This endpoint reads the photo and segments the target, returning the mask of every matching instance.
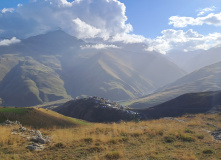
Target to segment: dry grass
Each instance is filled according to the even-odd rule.
[[[185,122],[179,122],[175,120],[167,120],[163,119],[159,120],[147,121],[137,123],[133,122],[130,122],[118,124],[94,124],[86,126],[82,126],[77,128],[63,129],[56,129],[56,128],[48,130],[42,129],[42,132],[50,135],[53,139],[53,143],[43,151],[38,153],[28,151],[23,147],[17,148],[18,145],[30,143],[24,140],[17,141],[10,135],[10,131],[8,128],[0,127],[0,134],[5,136],[0,137],[0,144],[4,144],[4,148],[0,148],[0,156],[4,156],[4,159],[10,159],[10,157],[14,155],[14,159],[31,159],[35,156],[35,159],[90,159],[94,160],[111,159],[126,159],[135,160],[140,159],[161,160],[194,160],[201,159],[199,160],[221,159],[221,146],[220,142],[214,140],[206,130],[212,131],[216,129],[207,123],[218,125],[221,121],[221,115],[205,115],[201,114],[194,118],[188,118],[182,117],[179,119],[185,119]],[[8,142],[12,139],[13,143],[12,147]],[[14,147],[14,151],[8,151]]]

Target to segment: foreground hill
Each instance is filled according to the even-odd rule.
[[[141,113],[145,115],[146,119],[156,119],[164,117],[174,117],[181,116],[185,114],[193,114],[211,112],[220,112],[221,110],[221,91],[217,91],[215,92],[211,92],[191,93],[185,94],[178,97],[174,99],[156,106],[145,109],[135,110],[134,111]]]
[[[82,121],[72,118],[66,117],[62,115],[52,111],[39,108],[6,108],[0,107],[0,123],[4,122],[6,120],[17,121],[21,122],[21,124],[35,128],[51,128],[55,127],[59,128],[72,127],[79,126],[83,124],[86,124],[86,122]]]
[[[54,109],[55,111],[59,113],[67,116],[76,118],[81,119],[92,122],[117,122],[121,120],[129,121],[131,120],[135,120],[141,118],[136,112],[131,111],[127,110],[122,106],[114,102],[111,102],[102,98],[94,97],[90,97],[92,98],[84,98],[70,101],[61,106]]]
[[[167,85],[166,86],[159,89],[154,93],[144,97],[127,102],[128,105],[133,108],[146,108],[150,107],[155,106],[162,103],[177,97],[183,94],[188,93],[198,92],[215,91],[221,90],[221,80],[220,82],[221,76],[221,62],[214,64],[203,68],[193,72],[181,78],[174,82]]]
[[[2,99],[2,105],[7,106],[31,106],[66,98],[71,96],[74,97],[83,95],[104,97],[113,100],[122,100],[139,97],[150,93],[158,88],[183,76],[186,73],[166,57],[156,52],[145,52],[140,50],[132,51],[128,49],[128,45],[112,48],[96,49],[88,47],[93,45],[71,36],[60,30],[43,34],[28,38],[23,40],[19,43],[8,46],[0,46],[0,99]]]
[[[127,159],[134,160],[152,159],[155,160],[207,160],[217,160],[221,158],[220,155],[221,151],[219,137],[221,133],[217,128],[221,128],[221,114],[202,114],[200,115],[196,115],[167,119],[138,122],[129,122],[117,124],[116,123],[108,124],[95,123],[79,127],[64,129],[41,129],[42,135],[47,134],[51,139],[52,143],[46,145],[44,150],[36,152],[27,150],[26,146],[31,144],[29,140],[18,135],[11,134],[11,129],[0,125],[0,155],[1,159],[18,159],[33,160],[33,156],[35,160],[49,159],[58,160],[64,159],[83,160],[87,159],[112,160],[118,159],[123,160]]]

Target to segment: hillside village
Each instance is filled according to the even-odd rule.
[[[96,96],[91,96],[93,97],[84,98],[85,101],[94,101],[97,105],[97,107],[102,108],[104,108],[112,110],[118,110],[128,114],[136,117],[136,118],[141,120],[142,118],[143,120],[143,116],[137,112],[133,111],[132,112],[129,108],[119,104],[116,102],[111,101],[107,99],[98,97]]]

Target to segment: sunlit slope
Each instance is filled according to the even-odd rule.
[[[111,53],[113,54],[117,57],[123,61],[129,66],[132,68],[143,77],[148,80],[151,81],[155,88],[156,89],[174,81],[180,78],[186,74],[185,71],[180,68],[172,62],[166,56],[156,52],[133,52],[125,49],[120,51]]]
[[[124,103],[130,105],[130,107],[135,108],[145,108],[154,106],[172,99],[186,93],[198,92],[213,91],[221,90],[221,80],[220,82],[221,76],[221,62],[214,64],[193,72],[166,86],[158,90],[154,93],[145,97]]]
[[[17,65],[5,76],[0,85],[0,96],[3,100],[3,104],[9,106],[29,106],[36,105],[40,103],[45,102],[52,101],[68,97],[68,96],[64,87],[64,82],[60,79],[59,75],[50,68],[36,61],[31,58],[27,58],[23,61],[22,61]]]
[[[30,126],[36,128],[48,128],[59,127],[57,128],[80,126],[78,125],[83,125],[88,124],[84,121],[79,120],[72,118],[66,117],[53,111],[43,109],[39,108],[0,108],[0,123],[4,122],[5,120],[18,121],[22,124],[28,126]]]
[[[140,95],[144,94],[145,92],[152,91],[154,88],[150,81],[146,80],[135,71],[134,70],[112,55],[108,53],[101,53],[87,59],[79,65],[74,68],[69,74],[66,78],[65,85],[69,93],[74,97],[80,95],[92,95],[99,96],[116,100],[119,100],[133,98]]]

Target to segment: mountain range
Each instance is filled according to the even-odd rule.
[[[181,78],[165,86],[160,88],[153,93],[143,97],[129,101],[129,102],[126,103],[132,108],[146,108],[155,106],[165,102],[186,93],[201,92],[212,91],[216,91],[221,90],[221,80],[220,82],[221,76],[221,62],[219,62],[205,67],[188,74]]]
[[[85,46],[97,45],[88,43],[69,35],[61,30],[55,31],[21,40],[21,42],[13,45],[0,47],[0,96],[3,106],[31,106],[60,99],[74,97],[83,95],[90,96],[98,96],[114,100],[124,100],[138,97],[146,95],[163,86],[185,75],[185,71],[172,62],[165,56],[159,53],[153,52],[146,52],[139,50],[131,50],[130,44],[115,48],[96,49],[92,48],[85,48]]]

